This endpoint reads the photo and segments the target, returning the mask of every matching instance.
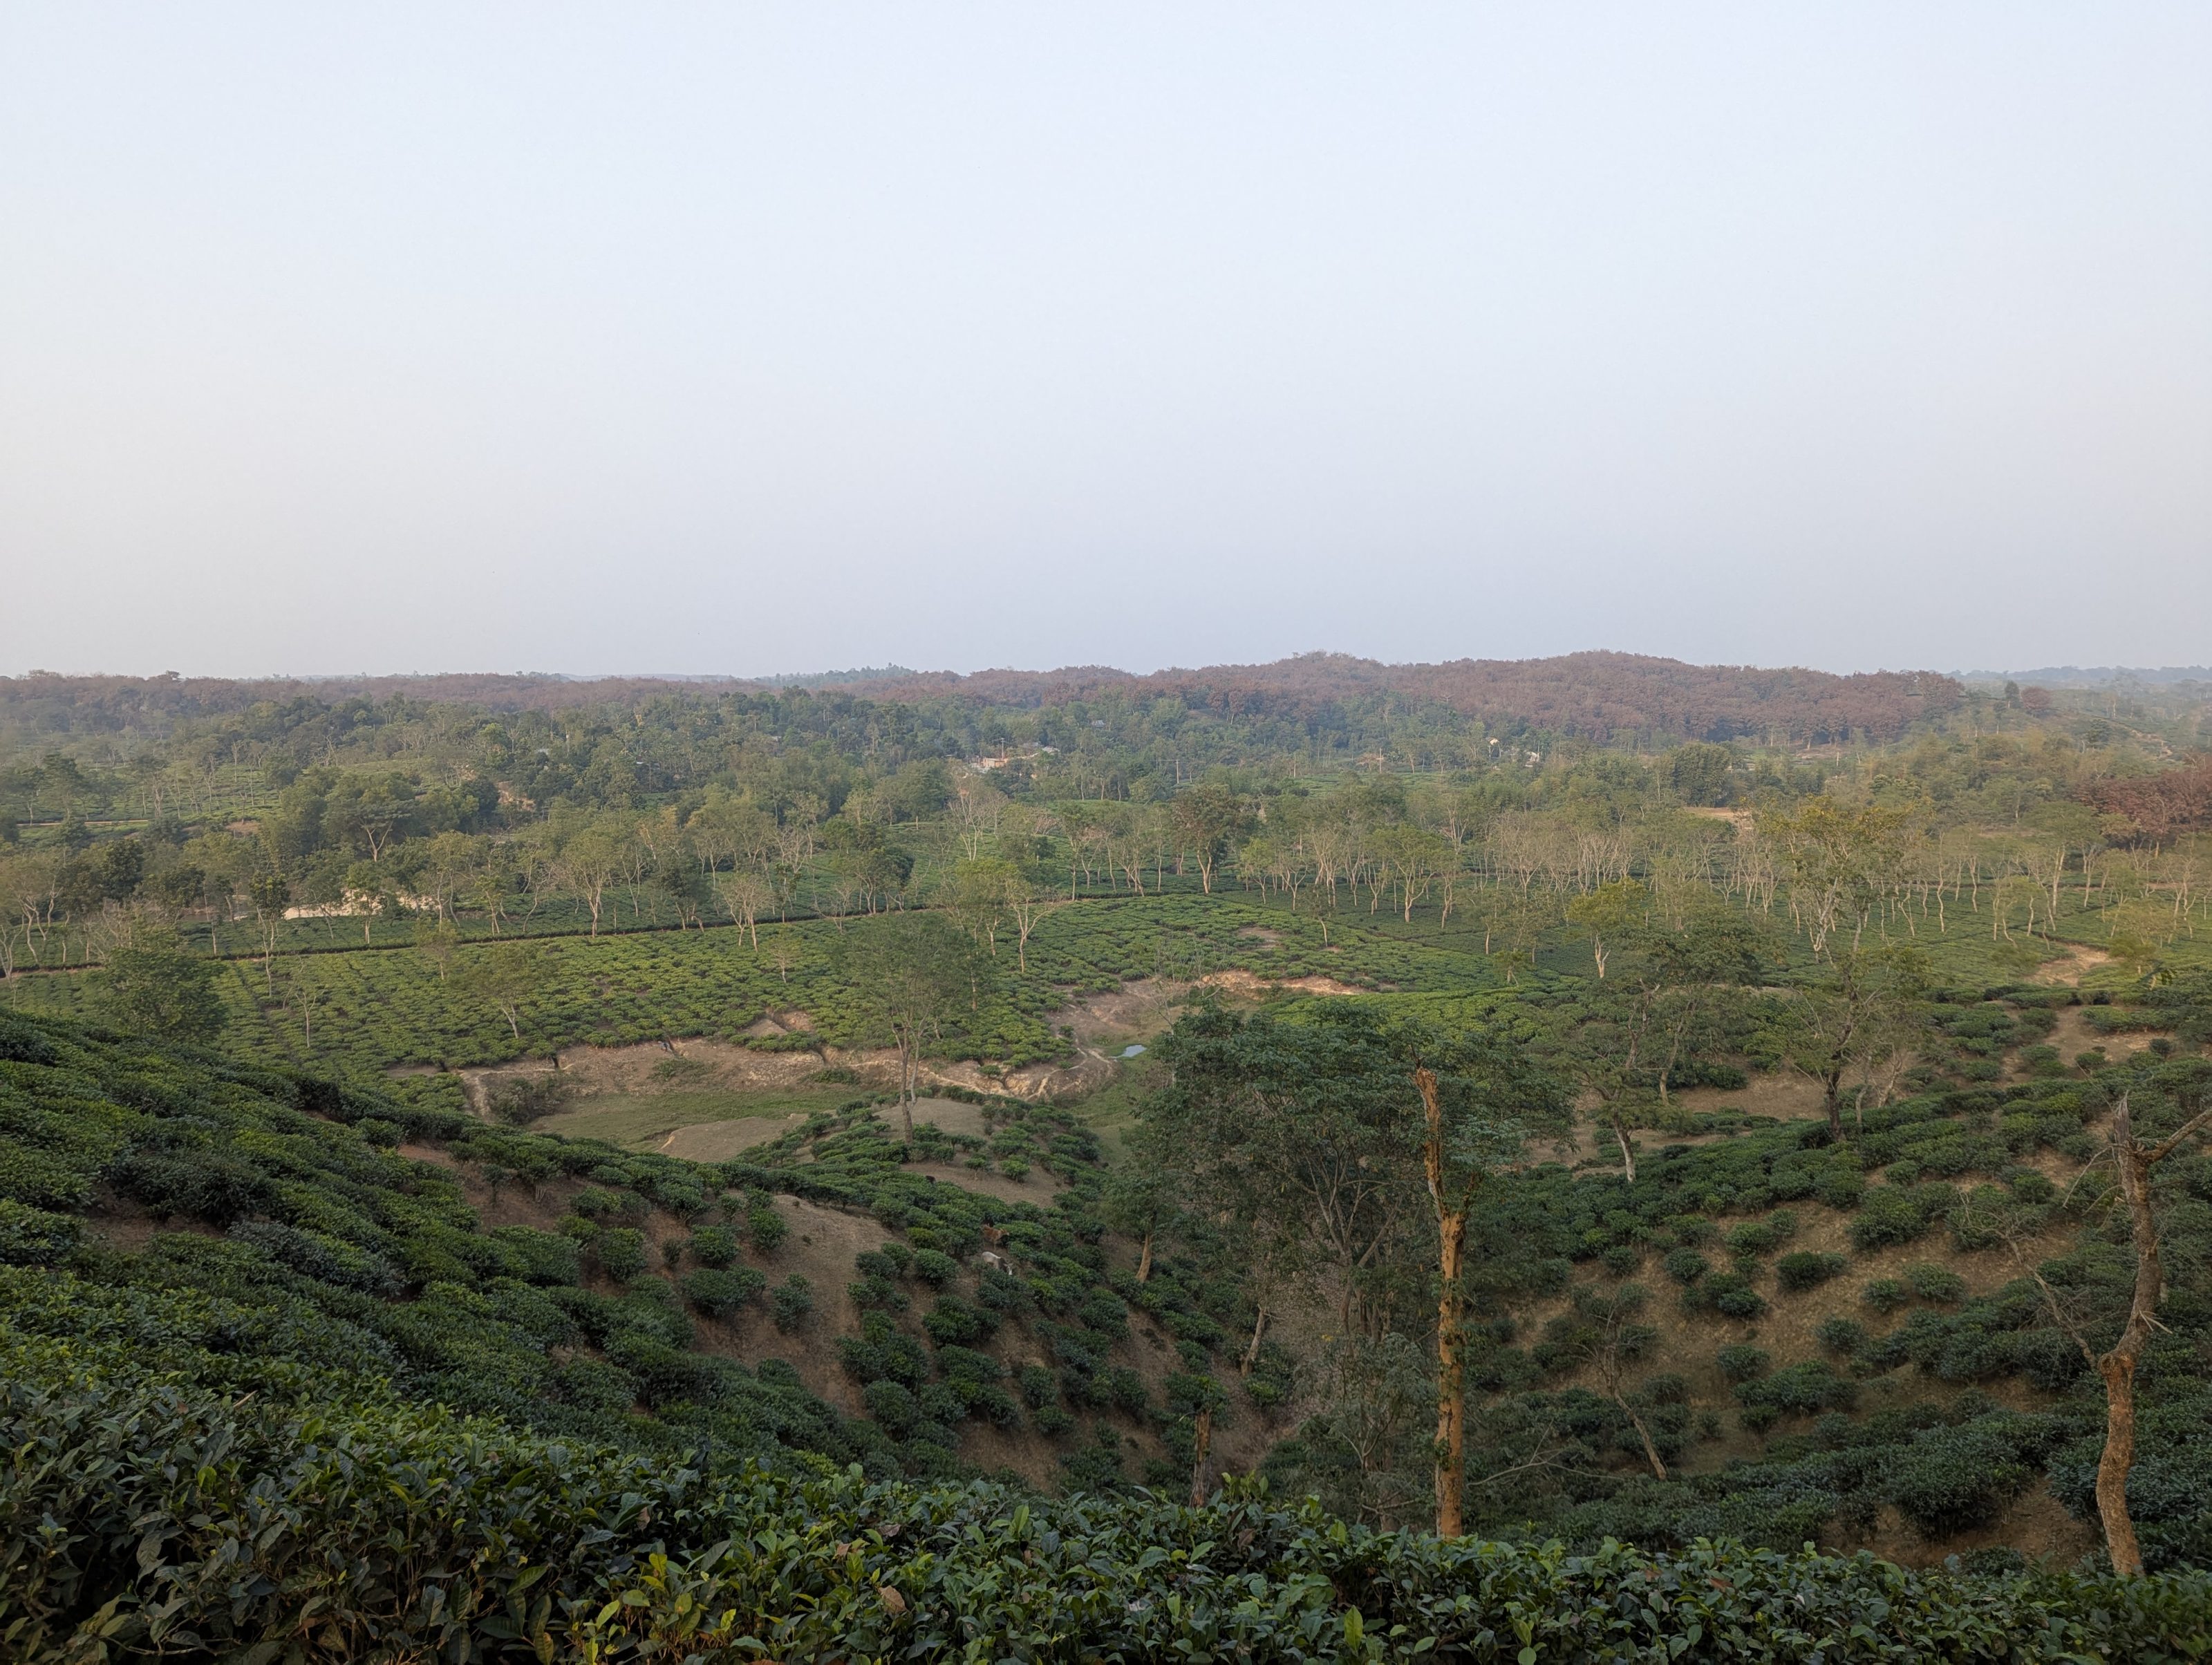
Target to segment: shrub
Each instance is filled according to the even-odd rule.
[[[634,1228],[611,1228],[600,1232],[593,1245],[593,1252],[604,1273],[618,1282],[626,1282],[640,1274],[646,1267],[645,1240],[642,1232]]]
[[[1769,1221],[1744,1221],[1731,1228],[1727,1236],[1726,1243],[1731,1254],[1741,1258],[1754,1258],[1770,1252],[1778,1245],[1781,1237]]]
[[[2032,1476],[2013,1443],[1994,1425],[1971,1425],[1961,1428],[1937,1428],[1923,1431],[1887,1468],[1886,1495],[1923,1533],[1936,1539],[1993,1523],[2013,1497],[2023,1490]]]
[[[1149,1396],[1142,1379],[1134,1370],[1121,1366],[1112,1366],[1098,1373],[1094,1383],[1094,1397],[1101,1403],[1133,1414],[1141,1414],[1150,1407]]]
[[[1862,1288],[1861,1300],[1878,1313],[1888,1314],[1900,1309],[1910,1297],[1910,1291],[1900,1279],[1881,1278],[1871,1280]]]
[[[907,1294],[882,1276],[872,1274],[848,1285],[848,1294],[856,1308],[865,1310],[903,1311],[911,1304]]]
[[[1868,1344],[1868,1333],[1857,1322],[1838,1316],[1826,1319],[1816,1329],[1816,1338],[1821,1346],[1828,1352],[1847,1358],[1855,1356]]]
[[[735,1233],[727,1225],[703,1226],[694,1231],[690,1240],[691,1255],[702,1266],[719,1270],[730,1267],[738,1256]]]
[[[951,1256],[934,1249],[922,1249],[915,1253],[913,1266],[915,1275],[922,1281],[933,1286],[941,1286],[951,1279],[957,1272],[957,1263]]]
[[[577,1243],[567,1237],[520,1226],[498,1227],[490,1236],[506,1252],[513,1273],[536,1285],[573,1285],[581,1279],[581,1259]]]
[[[1742,1320],[1754,1319],[1767,1312],[1768,1303],[1741,1273],[1732,1271],[1715,1273],[1685,1294],[1725,1316]]]
[[[1017,1374],[1017,1384],[1024,1401],[1033,1409],[1040,1409],[1054,1402],[1059,1395],[1059,1380],[1051,1370],[1042,1365],[1030,1364],[1021,1366]]]
[[[1862,1251],[1911,1243],[1925,1234],[1935,1219],[1948,1212],[1955,1200],[1950,1187],[1938,1183],[1903,1187],[1890,1184],[1871,1188],[1858,1214],[1851,1220],[1850,1233],[1854,1245]]]
[[[742,1267],[732,1270],[706,1268],[688,1273],[679,1281],[680,1291],[695,1309],[719,1320],[731,1317],[751,1302],[765,1285],[765,1276],[755,1268]]]
[[[1963,1299],[1966,1292],[1965,1281],[1960,1274],[1932,1263],[1923,1262],[1915,1264],[1907,1268],[1906,1277],[1914,1294],[1925,1300],[1943,1304],[1954,1304]]]
[[[1792,1364],[1757,1379],[1740,1382],[1736,1389],[1737,1398],[1745,1407],[1764,1406],[1783,1414],[1808,1415],[1823,1411],[1849,1409],[1856,1401],[1856,1389],[1850,1382],[1837,1376],[1832,1367],[1823,1360]]]
[[[1840,1274],[1847,1263],[1840,1255],[1808,1251],[1796,1251],[1781,1256],[1776,1266],[1778,1284],[1786,1291],[1801,1291],[1818,1286]]]
[[[495,1120],[509,1126],[525,1127],[550,1116],[565,1107],[575,1092],[575,1083],[566,1075],[554,1072],[536,1072],[502,1078],[489,1087],[485,1100]]]
[[[795,1273],[771,1292],[770,1300],[773,1318],[777,1328],[787,1333],[795,1331],[802,1326],[813,1310],[814,1302],[810,1281]]]
[[[0,1197],[0,1264],[20,1266],[50,1266],[65,1258],[76,1245],[80,1227],[76,1218],[53,1213]]]
[[[922,1319],[923,1328],[939,1345],[967,1346],[988,1338],[999,1323],[997,1314],[969,1304],[955,1296],[946,1295]]]
[[[753,1248],[763,1254],[773,1252],[788,1234],[788,1225],[771,1200],[764,1194],[755,1194],[749,1202],[745,1215],[747,1236]]]
[[[1695,1249],[1685,1247],[1670,1251],[1662,1260],[1662,1267],[1668,1275],[1686,1286],[1695,1283],[1711,1270],[1711,1264],[1707,1258]]]
[[[1765,1374],[1771,1364],[1771,1355],[1766,1350],[1747,1344],[1732,1344],[1719,1350],[1717,1361],[1723,1378],[1735,1383],[1748,1381]]]
[[[189,1146],[174,1151],[134,1151],[114,1164],[108,1176],[119,1192],[142,1203],[158,1220],[178,1215],[222,1229],[248,1215],[264,1211],[274,1199],[270,1181],[245,1161],[210,1150]],[[17,1200],[35,1206],[81,1206],[89,1195],[89,1184],[72,1174],[62,1183],[30,1185],[10,1171],[0,1175],[7,1182],[0,1189]],[[0,1150],[11,1170],[44,1152]]]
[[[598,1219],[618,1215],[625,1206],[624,1200],[620,1196],[596,1188],[586,1188],[578,1193],[570,1206],[574,1213],[586,1219]]]
[[[896,1382],[885,1379],[870,1382],[862,1391],[862,1399],[872,1418],[893,1435],[903,1436],[910,1432],[921,1416],[921,1409],[915,1394]]]

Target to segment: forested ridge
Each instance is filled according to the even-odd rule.
[[[346,691],[18,678],[0,692],[0,1329],[10,1444],[0,1636],[22,1658],[702,1657],[2184,1658],[2212,1648],[2212,957],[2197,930],[2206,716],[2197,689],[2095,690],[1702,671],[1613,655],[1519,666],[1378,667],[1330,659],[1234,671],[757,687],[538,683]]]

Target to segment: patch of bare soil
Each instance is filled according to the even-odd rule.
[[[781,1116],[757,1116],[692,1124],[675,1129],[651,1144],[654,1152],[695,1162],[711,1164],[727,1161],[759,1145],[768,1143],[803,1123],[806,1118],[801,1112]]]
[[[891,1234],[872,1219],[789,1196],[778,1196],[774,1204],[790,1228],[782,1243],[769,1255],[747,1249],[744,1262],[762,1271],[772,1288],[795,1274],[808,1280],[816,1306],[805,1322],[792,1333],[777,1328],[763,1303],[728,1321],[697,1320],[700,1349],[734,1358],[751,1367],[767,1357],[789,1362],[811,1392],[850,1414],[865,1412],[859,1389],[842,1370],[834,1345],[840,1336],[858,1332],[858,1317],[846,1292],[855,1278],[854,1258],[891,1240]],[[684,1228],[669,1220],[662,1235],[683,1235]]]
[[[1056,1192],[1062,1188],[1060,1181],[1034,1165],[1024,1177],[1017,1179],[993,1170],[974,1170],[950,1163],[915,1163],[905,1165],[903,1172],[924,1176],[933,1181],[1007,1200],[1032,1202],[1042,1207],[1049,1206]]]
[[[2061,957],[2043,962],[2035,969],[2031,981],[2039,984],[2059,986],[2079,986],[2087,973],[2109,963],[2112,957],[2107,951],[2083,945],[2060,944],[2064,951]]]
[[[2100,1048],[2114,1062],[2147,1048],[2154,1036],[2153,1031],[2133,1031],[2106,1035],[2089,1028],[2086,1008],[2071,1006],[2057,1012],[2057,1022],[2046,1042],[2057,1048],[2069,1065],[2079,1052]]]
[[[1752,1074],[1746,1088],[1731,1090],[1702,1087],[1677,1090],[1670,1095],[1679,1107],[1692,1113],[1723,1112],[1772,1116],[1784,1120],[1823,1115],[1821,1090],[1816,1083],[1790,1070]]]
[[[1223,989],[1248,999],[1262,999],[1277,993],[1293,992],[1329,995],[1352,995],[1369,992],[1358,987],[1328,977],[1309,975],[1276,980],[1264,979],[1248,970],[1232,969],[1205,974],[1198,981],[1204,986]]]
[[[216,1239],[224,1234],[211,1226],[178,1217],[159,1222],[144,1213],[119,1212],[90,1216],[86,1222],[88,1236],[94,1240],[121,1253],[143,1254],[155,1237],[165,1235],[191,1235]]]
[[[1869,1549],[1878,1557],[1907,1566],[1934,1566],[1951,1557],[1982,1548],[2014,1548],[2029,1559],[2057,1567],[2069,1566],[2100,1547],[2100,1534],[2091,1523],[2073,1518],[2044,1484],[2014,1499],[1995,1523],[1938,1540],[1928,1540],[1893,1506],[1882,1507],[1870,1532],[1863,1537],[1834,1547]]]
[[[954,1099],[921,1098],[912,1106],[913,1121],[916,1126],[933,1125],[948,1135],[984,1138],[988,1131],[983,1108]],[[905,1115],[897,1103],[879,1106],[875,1112],[877,1119],[893,1132],[903,1133]]]
[[[572,1081],[581,1097],[644,1095],[659,1091],[715,1090],[740,1092],[788,1090],[805,1085],[824,1065],[817,1053],[767,1053],[714,1039],[695,1038],[665,1042],[647,1042],[606,1048],[581,1045],[561,1049],[552,1060],[530,1060],[459,1072],[472,1106],[483,1115],[489,1085],[504,1079],[558,1073]],[[678,1081],[654,1073],[672,1059],[696,1066]]]
[[[1145,1039],[1172,1026],[1177,1006],[1187,998],[1192,985],[1184,980],[1142,978],[1128,981],[1119,990],[1085,994],[1069,1005],[1046,1014],[1047,1022],[1070,1026],[1078,1042],[1096,1044]]]

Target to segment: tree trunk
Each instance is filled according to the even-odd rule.
[[[1626,1398],[1616,1387],[1613,1394],[1615,1402],[1630,1421],[1640,1441],[1648,1462],[1656,1478],[1663,1482],[1668,1478],[1668,1472],[1643,1419],[1628,1404]]]
[[[1268,1316],[1267,1310],[1263,1305],[1257,1310],[1255,1326],[1249,1343],[1239,1363],[1238,1370],[1241,1377],[1248,1377],[1258,1358]]]
[[[1206,1474],[1210,1446],[1213,1414],[1212,1407],[1208,1407],[1200,1412],[1195,1423],[1194,1454],[1191,1485],[1190,1503],[1193,1509],[1203,1506],[1206,1498]]]
[[[2116,1574],[2124,1577],[2140,1576],[2143,1570],[2138,1542],[2128,1508],[2126,1489],[2134,1458],[2136,1427],[2134,1394],[2135,1353],[2127,1348],[2128,1338],[2124,1336],[2123,1344],[2098,1360],[2098,1370],[2105,1383],[2108,1401],[2106,1440],[2098,1468],[2095,1495],[2110,1560]]]
[[[1636,1176],[1632,1145],[1626,1129],[1616,1115],[1608,1118],[1621,1154],[1626,1181],[1632,1185]]]
[[[909,1049],[902,1041],[898,1049],[900,1071],[900,1106],[902,1110],[905,1140],[911,1144],[914,1128],[912,1115],[914,1069],[909,1060]]]
[[[1427,1129],[1423,1151],[1425,1177],[1435,1211],[1439,1235],[1439,1287],[1437,1327],[1437,1421],[1434,1452],[1436,1534],[1439,1538],[1462,1536],[1465,1455],[1463,1305],[1461,1274],[1465,1232],[1465,1210],[1449,1206],[1445,1189],[1443,1112],[1436,1076],[1426,1067],[1417,1067],[1413,1078],[1423,1101]]]
[[[2095,1362],[2107,1395],[2107,1435],[2098,1472],[2095,1493],[2109,1556],[2116,1575],[2138,1577],[2142,1571],[2142,1558],[2125,1495],[2135,1453],[2135,1374],[2141,1354],[2150,1337],[2162,1292],[2162,1269],[2149,1194],[2150,1166],[2178,1141],[2179,1135],[2154,1152],[2145,1151],[2134,1141],[2128,1098],[2123,1095],[2113,1110],[2111,1134],[2138,1262],[2129,1317],[2115,1346]]]
[[[1435,1481],[1437,1534],[1440,1538],[1461,1536],[1464,1469],[1464,1364],[1462,1328],[1461,1258],[1464,1242],[1464,1215],[1454,1212],[1440,1215],[1439,1296],[1437,1346],[1438,1363]]]
[[[1139,1262],[1135,1273],[1135,1279],[1140,1285],[1148,1281],[1152,1264],[1153,1247],[1153,1234],[1148,1231],[1143,1237]]]

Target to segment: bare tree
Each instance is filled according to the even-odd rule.
[[[2104,1383],[2107,1404],[2107,1433],[2097,1474],[2095,1497],[2109,1559],[2117,1575],[2139,1577],[2144,1567],[2127,1499],[2128,1480],[2135,1461],[2136,1437],[2135,1380],[2140,1361],[2154,1332],[2164,1328],[2157,1315],[2163,1295],[2163,1271],[2150,1186],[2153,1168],[2212,1122],[2212,1106],[2200,1110],[2154,1145],[2136,1138],[2128,1096],[2123,1095],[2114,1107],[2109,1127],[2109,1156],[2117,1171],[2119,1197],[2125,1209],[2136,1262],[2127,1314],[2116,1341],[2100,1352],[2094,1346],[2079,1312],[2055,1291],[2039,1269],[2028,1268],[2054,1321],[2073,1340]],[[2025,1261],[2017,1237],[2008,1237],[2015,1255]]]

